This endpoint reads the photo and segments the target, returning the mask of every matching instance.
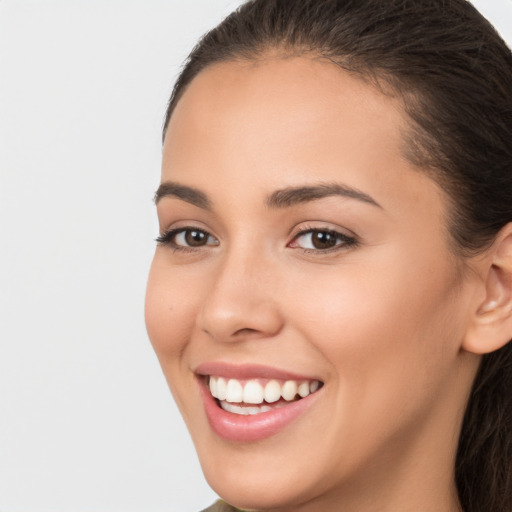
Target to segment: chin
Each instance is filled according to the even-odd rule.
[[[216,447],[206,451],[199,448],[198,452],[201,464],[206,480],[213,490],[224,500],[235,507],[252,510],[294,510],[300,505],[315,499],[329,491],[333,484],[328,475],[320,476],[316,463],[308,464],[293,457],[293,452],[297,453],[301,451],[302,443],[290,453],[284,445],[280,451],[278,446],[241,446],[234,446],[222,449],[223,442],[217,440]]]
[[[212,488],[221,498],[235,507],[252,510],[268,510],[292,508],[307,500],[304,491],[304,486],[295,480],[291,479],[289,475],[282,475],[282,478],[277,479],[264,474],[248,475],[233,466],[232,470],[217,472],[213,474],[205,473],[206,479]],[[297,493],[300,488],[302,491],[300,497]]]

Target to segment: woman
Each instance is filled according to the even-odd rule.
[[[510,512],[512,508],[512,353],[512,109],[512,55],[499,36],[468,2],[461,0],[256,0],[246,3],[200,41],[178,79],[168,108],[164,132],[162,182],[155,196],[161,231],[149,279],[146,312],[149,336],[194,441],[207,480],[228,504],[217,504],[211,510],[336,511]]]

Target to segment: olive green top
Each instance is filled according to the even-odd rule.
[[[211,506],[206,509],[205,509],[201,512],[243,512],[242,510],[234,507],[221,500],[219,500]]]

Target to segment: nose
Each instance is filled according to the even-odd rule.
[[[197,317],[199,328],[215,340],[221,342],[231,342],[249,339],[268,338],[275,336],[282,328],[283,322],[276,291],[278,284],[275,274],[271,270],[272,265],[264,262],[261,257],[232,254],[219,262],[214,274],[209,282],[207,294]]]

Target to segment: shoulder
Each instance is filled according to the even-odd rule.
[[[219,500],[211,506],[203,510],[202,512],[241,512],[240,509],[235,508],[223,501]]]

